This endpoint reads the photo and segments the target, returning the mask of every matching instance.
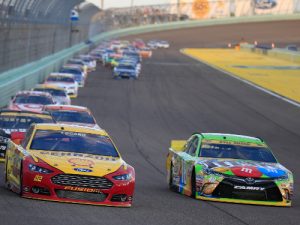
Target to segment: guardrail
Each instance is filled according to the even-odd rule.
[[[39,60],[12,70],[10,70],[0,74],[0,107],[6,106],[11,96],[13,96],[17,91],[32,88],[38,83],[42,82],[44,79],[50,72],[58,70],[65,61],[79,53],[88,51],[89,46],[84,43],[80,43],[72,47],[56,53]],[[167,30],[187,28],[206,26],[232,24],[253,22],[257,22],[291,20],[296,20],[300,19],[300,15],[272,16],[268,16],[243,17],[237,18],[215,19],[200,21],[187,21],[175,22],[164,24],[160,24],[121,29],[103,33],[90,39],[97,44],[104,40],[131,35],[143,33]]]

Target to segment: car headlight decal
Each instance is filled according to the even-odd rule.
[[[119,175],[112,177],[116,180],[123,181],[127,181],[131,180],[132,176],[132,175],[130,172],[129,174],[125,174]]]
[[[29,164],[29,166],[28,166],[30,171],[39,173],[44,174],[49,174],[54,172],[50,170],[39,166],[33,164]]]

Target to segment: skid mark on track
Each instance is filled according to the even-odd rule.
[[[146,155],[142,148],[138,145],[139,140],[137,140],[134,134],[133,130],[132,117],[130,112],[132,111],[132,106],[131,97],[132,99],[131,92],[129,85],[127,85],[127,90],[126,88],[127,96],[127,103],[128,107],[127,114],[127,123],[129,130],[129,134],[138,152],[141,156],[153,169],[159,173],[159,174],[164,175],[164,172],[157,167],[154,163],[153,164],[147,155]]]

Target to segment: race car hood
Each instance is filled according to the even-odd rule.
[[[258,178],[276,178],[286,176],[289,171],[279,163],[268,163],[252,161],[245,160],[231,159],[209,159],[203,160],[198,161],[198,164],[204,165],[208,170],[226,175],[233,176],[245,177]]]
[[[112,173],[118,170],[124,163],[122,159],[118,158],[95,155],[86,154],[78,153],[65,152],[34,150],[28,150],[29,153],[33,158],[36,162],[43,162],[65,173],[70,174],[79,174],[93,176],[104,176],[108,174]]]

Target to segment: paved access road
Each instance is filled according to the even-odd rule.
[[[128,225],[169,224],[177,225],[192,224],[231,224],[275,225],[300,224],[300,196],[298,191],[300,184],[300,109],[266,94],[179,53],[179,49],[186,47],[220,47],[243,38],[252,41],[274,41],[282,44],[299,42],[300,30],[300,21],[295,22],[281,22],[220,26],[163,32],[138,36],[145,39],[160,38],[169,40],[173,47],[168,50],[157,50],[152,59],[144,62],[143,72],[139,80],[112,80],[110,70],[100,68],[88,78],[86,89],[82,89],[75,103],[91,107],[100,125],[108,131],[115,141],[125,160],[135,167],[137,175],[136,193],[133,208],[127,209],[56,203],[23,199],[5,189],[1,182],[0,195],[0,225],[82,225],[117,224]],[[186,138],[194,131],[205,132],[224,132],[260,136],[268,142],[281,162],[294,172],[296,181],[296,193],[293,208],[282,208],[255,206],[198,201],[169,191],[167,187],[164,164],[170,139]]]

